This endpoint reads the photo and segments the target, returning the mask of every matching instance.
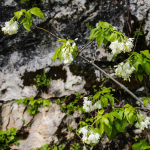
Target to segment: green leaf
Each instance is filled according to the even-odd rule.
[[[150,148],[149,144],[144,140],[140,140],[140,142],[133,144],[132,147],[133,150],[144,150]]]
[[[20,22],[23,23],[24,28],[29,32],[30,30],[30,28],[32,24],[32,19],[30,18],[23,18],[25,19]]]
[[[115,126],[113,124],[112,129],[112,131],[110,136],[107,138],[109,138],[109,142],[110,141],[115,138],[118,132]]]
[[[56,59],[58,54],[61,49],[61,47],[60,47],[55,50],[55,54],[52,56],[52,60],[55,62]]]
[[[110,24],[106,22],[102,22],[102,23],[101,27],[105,28],[109,28],[110,26]]]
[[[98,31],[98,29],[96,28],[92,30],[90,36],[90,40],[97,35]]]
[[[137,74],[139,75],[137,75],[140,82],[143,80],[143,75]]]
[[[120,113],[119,113],[115,111],[116,112],[111,112],[112,115],[117,118],[121,120],[122,120],[122,117],[123,111]]]
[[[43,100],[43,107],[48,106],[49,106],[49,100]]]
[[[109,125],[109,126],[105,124],[104,126],[104,130],[108,137],[110,137],[112,132],[112,126]]]
[[[60,61],[60,63],[63,59],[62,52],[61,49],[58,53],[58,57]]]
[[[133,52],[134,56],[134,64],[133,65],[136,70],[137,72],[140,64],[142,67],[143,63],[143,59],[142,55],[139,54],[135,52]]]
[[[150,55],[149,50],[143,50],[145,51],[139,51],[143,54],[145,54],[143,55],[150,59]]]
[[[96,35],[96,40],[98,45],[98,49],[100,47],[103,42],[104,38],[103,32],[99,32],[97,36]]]
[[[114,121],[116,129],[120,132],[125,132],[125,128],[128,123],[126,119],[122,119],[124,120],[115,120],[115,123]]]
[[[117,34],[116,33],[112,33],[110,37],[110,42],[113,42],[117,40]]]
[[[102,95],[101,100],[103,104],[103,107],[107,107],[108,101],[107,97],[103,96]]]
[[[32,8],[28,11],[35,15],[43,19],[44,20],[45,20],[44,13],[37,7],[33,7],[35,8]]]
[[[21,9],[21,10],[14,13],[14,14],[17,19],[17,22],[24,13],[23,12],[27,13],[26,12],[26,10],[25,9]]]
[[[143,67],[145,71],[149,76],[150,74],[150,63],[146,61],[143,61]]]
[[[76,52],[74,48],[72,54],[75,60],[76,57]]]
[[[104,132],[104,125],[102,121],[100,123],[99,130],[100,136],[101,134],[101,137]]]
[[[93,97],[93,101],[99,98],[101,94],[101,90],[100,92],[97,92]]]
[[[39,149],[41,150],[49,150],[48,145],[49,144],[46,144]]]
[[[62,41],[66,43],[67,42],[66,39],[60,39],[57,41]]]

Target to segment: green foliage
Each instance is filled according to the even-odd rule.
[[[23,4],[29,4],[29,1],[31,0],[21,0],[19,1]]]
[[[91,32],[90,36],[90,40],[94,38],[96,38],[97,44],[98,44],[98,48],[100,47],[103,42],[104,42],[105,46],[106,46],[108,42],[113,42],[117,40],[120,41],[125,40],[128,38],[125,35],[120,32],[116,30],[114,30],[114,27],[110,24],[106,22],[99,22],[96,28],[94,28]]]
[[[146,97],[143,97],[141,100],[143,101],[143,105],[146,106],[147,106],[148,103],[150,103],[150,98]]]
[[[73,147],[69,150],[79,150],[81,147],[78,143],[75,143],[71,146]]]
[[[19,99],[14,102],[17,102],[18,105],[23,104],[25,104],[29,106],[27,110],[28,111],[30,115],[35,115],[39,112],[38,108],[42,105],[43,107],[48,106],[49,106],[49,100],[44,100],[40,98],[36,100],[35,101],[34,97],[29,97],[31,98]]]
[[[49,146],[50,145],[46,144],[44,145],[40,148],[36,148],[36,150],[50,150]],[[34,150],[32,149],[31,149],[29,150]]]
[[[140,142],[133,144],[132,147],[133,150],[143,150],[147,149],[150,150],[150,145],[144,140],[140,140]]]
[[[62,99],[58,99],[54,101],[59,105],[60,105],[60,109],[68,115],[70,114],[76,110],[78,110],[84,112],[83,108],[78,105],[78,100],[80,99],[81,95],[80,93],[76,93],[76,95],[75,99],[67,104],[68,103],[65,103],[66,100],[68,96],[64,96],[66,97]]]
[[[24,18],[20,21],[20,24],[23,24],[24,28],[29,32],[30,30],[31,24],[32,26],[33,20],[32,15],[34,15],[43,19],[44,20],[45,20],[43,12],[37,7],[34,7],[29,10],[27,12],[25,9],[21,9],[21,10],[14,13],[14,18],[18,19],[17,20],[18,22],[20,18]]]
[[[0,130],[0,148],[1,150],[5,150],[9,149],[9,145],[13,143],[16,145],[18,145],[18,142],[19,138],[17,136],[17,132],[16,128],[13,127],[5,131]]]
[[[143,35],[141,31],[139,30],[141,30],[141,26],[139,28],[138,27],[134,33],[133,39],[134,38],[137,36],[139,36]]]
[[[127,104],[123,107],[125,108],[117,108],[113,109],[113,111],[109,113],[105,113],[104,115],[104,110],[100,110],[95,118],[96,119],[94,123],[96,123],[96,132],[100,134],[101,135],[105,132],[110,140],[111,140],[116,136],[118,132],[124,132],[126,131],[125,128],[128,124],[133,125],[134,122],[137,118],[138,111],[135,108],[128,104]]]
[[[133,52],[132,58],[131,56],[129,59],[129,61],[130,59],[135,69],[135,71],[134,71],[136,79],[139,79],[140,83],[142,81],[144,76],[145,76],[147,75],[145,74],[150,75],[150,55],[149,50],[145,50],[140,52],[142,53],[140,54],[136,52]]]
[[[93,97],[93,101],[98,100],[100,100],[100,105],[101,103],[102,108],[105,107],[107,107],[108,102],[110,102],[113,107],[114,103],[114,99],[116,99],[112,96],[113,95],[109,93],[114,90],[110,87],[109,88],[103,87],[101,87],[102,90],[96,93]]]
[[[94,28],[88,23],[85,24],[85,25],[88,29],[92,30]]]
[[[63,58],[62,54],[65,52],[63,50],[67,51],[68,55],[70,52],[75,60],[76,56],[76,51],[78,51],[78,49],[76,45],[74,47],[73,44],[75,44],[73,40],[69,39],[68,40],[64,39],[60,39],[57,41],[63,42],[62,46],[56,49],[55,53],[52,57],[52,60],[55,61],[57,57],[59,58],[60,62],[61,62]]]
[[[37,88],[39,86],[49,86],[49,82],[53,79],[50,77],[51,78],[47,78],[46,73],[45,71],[43,75],[37,75],[35,79],[34,77],[34,80],[36,83]]]

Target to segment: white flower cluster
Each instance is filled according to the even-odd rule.
[[[65,64],[69,64],[73,61],[73,57],[72,54],[74,47],[75,49],[76,44],[75,41],[72,45],[72,47],[69,41],[68,40],[65,46],[62,50],[63,54],[62,52],[62,57],[64,58],[64,62]]]
[[[83,142],[88,144],[92,143],[93,144],[97,144],[99,142],[100,136],[98,133],[95,133],[91,130],[89,131],[87,126],[83,127],[82,127],[79,132],[80,133],[84,134],[83,135],[82,140]]]
[[[5,27],[2,28],[2,31],[5,33],[3,34],[7,34],[12,35],[17,33],[18,31],[18,22],[16,21],[12,21],[12,20],[8,22],[5,22]]]
[[[140,123],[139,125],[138,121],[135,125],[135,127],[140,129],[143,130],[145,129],[143,128],[148,128],[148,126],[150,123],[150,117],[146,117],[142,116],[144,118]]]
[[[129,63],[130,62],[126,62],[125,65],[122,61],[119,65],[113,67],[117,67],[115,70],[115,75],[117,75],[123,78],[125,79],[123,80],[127,80],[127,78],[130,82],[130,77],[133,72],[135,69],[132,65],[132,68]]]
[[[90,112],[96,109],[101,109],[102,108],[100,102],[101,101],[97,101],[94,105],[92,105],[92,101],[88,100],[88,97],[84,97],[83,108],[84,110],[85,108],[86,112]]]
[[[112,41],[109,47],[112,51],[112,53],[113,55],[118,54],[122,52],[126,53],[124,52],[130,52],[132,49],[134,45],[133,44],[133,38],[129,38],[124,44],[124,42],[120,42],[117,40],[113,42]]]

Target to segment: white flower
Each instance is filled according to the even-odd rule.
[[[133,38],[129,38],[126,42],[120,42],[117,40],[113,42],[112,41],[109,47],[112,51],[113,55],[118,54],[122,52],[126,53],[124,52],[130,52],[132,49],[134,45],[133,44]]]
[[[94,143],[95,144],[99,142],[100,136],[98,133],[93,133],[93,132],[89,135],[88,140],[90,143]]]
[[[139,116],[142,117],[143,117],[143,118],[140,123],[139,125],[138,121],[135,125],[135,127],[140,129],[143,130],[146,128],[148,128],[148,126],[150,123],[150,117]]]
[[[3,34],[7,34],[12,35],[17,33],[18,31],[18,22],[16,21],[12,21],[12,20],[8,22],[5,22],[5,27],[2,28],[2,31],[5,33]]]
[[[84,99],[83,105],[83,109],[87,110],[86,111],[86,112],[90,112],[96,109],[101,109],[102,108],[100,102],[101,101],[97,101],[94,105],[92,105],[92,101],[88,100],[88,97],[84,97],[83,99]]]
[[[129,63],[130,62],[126,62],[125,65],[123,62],[118,65],[113,67],[117,67],[115,70],[115,75],[117,75],[123,78],[125,79],[123,80],[129,80],[130,82],[130,77],[133,72],[135,69],[132,65],[132,68]]]
[[[95,144],[99,142],[100,136],[98,133],[94,133],[92,130],[88,130],[88,126],[84,126],[86,127],[82,127],[79,132],[80,133],[84,134],[83,135],[82,140],[83,142],[88,144],[92,143]]]
[[[117,30],[117,27],[113,27],[113,30]]]
[[[62,53],[63,51],[62,56],[64,58],[64,62],[65,64],[69,64],[73,61],[73,57],[72,53],[75,48],[76,44],[75,42],[71,45],[69,41],[67,41],[65,46],[62,48]]]
[[[89,127],[85,126],[81,128],[79,132],[80,133],[81,133],[85,135],[87,135],[88,131],[87,128]]]
[[[79,39],[77,38],[74,40],[77,41]]]

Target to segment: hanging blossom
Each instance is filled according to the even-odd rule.
[[[121,53],[122,52],[126,53],[124,52],[130,52],[132,49],[134,45],[133,46],[133,42],[134,38],[130,38],[125,42],[120,42],[117,40],[113,42],[112,41],[109,47],[112,51],[112,54],[115,55]]]
[[[90,112],[96,109],[101,109],[102,108],[100,102],[101,101],[97,101],[94,105],[92,105],[92,101],[88,100],[88,97],[84,97],[83,99],[84,99],[83,105],[83,109],[87,110],[86,111],[86,112]]]
[[[131,68],[131,64],[130,66],[129,62],[124,63],[122,62],[118,65],[113,67],[117,67],[115,70],[115,75],[117,75],[123,78],[125,79],[123,80],[129,80],[130,82],[130,77],[133,72],[134,72],[135,68],[132,66]]]
[[[93,144],[97,144],[99,142],[100,136],[98,133],[94,133],[93,131],[88,129],[88,126],[85,126],[81,128],[79,132],[80,133],[84,134],[83,135],[82,140],[84,143],[91,144],[92,143]]]
[[[140,129],[143,130],[146,128],[148,128],[148,125],[150,125],[150,117],[140,116],[141,117],[142,117],[140,124],[137,122],[135,125],[135,127]]]
[[[65,64],[69,64],[73,61],[73,57],[72,54],[74,49],[75,49],[76,44],[74,41],[72,45],[71,44],[68,40],[65,46],[62,50],[62,57],[64,58],[64,62]],[[79,39],[74,39],[77,40]]]
[[[4,31],[4,34],[9,34],[10,35],[17,34],[18,30],[18,22],[16,21],[10,20],[9,22],[5,22],[5,26],[3,27],[2,28],[3,33]]]

